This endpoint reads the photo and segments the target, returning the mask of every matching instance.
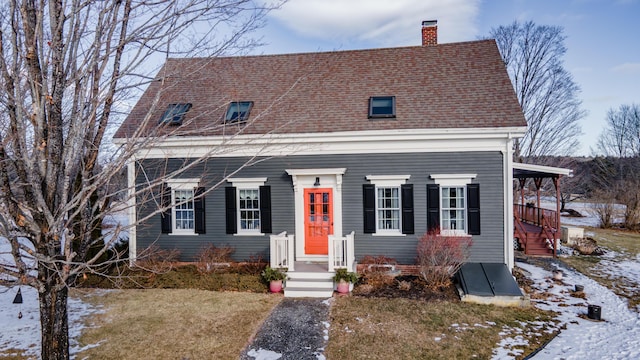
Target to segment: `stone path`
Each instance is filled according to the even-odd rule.
[[[324,350],[328,340],[329,320],[329,310],[331,299],[307,299],[285,298],[281,303],[277,305],[258,331],[253,341],[243,352],[240,358],[244,360],[271,360],[280,359],[284,360],[291,359],[301,360],[306,359],[325,359]]]

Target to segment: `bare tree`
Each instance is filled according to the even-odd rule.
[[[607,112],[606,125],[598,139],[597,148],[598,152],[606,156],[613,156],[618,158],[640,156],[640,105],[636,104],[622,104],[617,110],[611,109]]]
[[[106,255],[125,227],[118,226],[106,232],[101,227],[104,216],[112,210],[110,199],[124,195],[135,196],[137,189],[115,189],[107,185],[118,175],[135,150],[134,145],[150,145],[145,137],[110,153],[102,165],[99,156],[108,143],[108,132],[121,121],[128,104],[142,88],[151,82],[159,64],[167,57],[192,56],[210,56],[242,53],[258,44],[247,34],[262,25],[267,12],[279,5],[250,0],[113,0],[14,0],[0,4],[0,104],[0,241],[10,244],[10,254],[0,254],[0,285],[28,285],[37,289],[39,296],[43,359],[68,359],[69,353],[67,303],[69,287],[82,272],[97,272],[106,264],[119,260],[117,254]],[[158,129],[158,138],[174,135],[176,130]]]
[[[516,21],[510,25],[491,29],[490,36],[495,39],[513,84],[518,99],[528,124],[528,128],[524,137],[516,143],[515,157],[519,159],[545,155],[570,155],[578,145],[578,138],[581,133],[579,122],[586,114],[581,108],[581,102],[577,97],[580,90],[570,74],[563,66],[562,58],[566,51],[564,44],[565,37],[561,27],[538,25],[532,22],[520,23]]]

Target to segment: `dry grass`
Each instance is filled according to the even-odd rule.
[[[522,349],[527,355],[552,336],[542,331],[533,329],[531,322],[538,321],[549,323],[553,322],[553,314],[533,308],[505,308],[464,303],[436,302],[427,302],[415,300],[346,297],[337,298],[331,312],[331,324],[329,342],[325,353],[328,359],[450,359],[491,358],[492,351],[501,339],[500,333],[504,327],[524,329],[522,336],[529,338],[530,346]]]
[[[632,256],[635,256],[640,253],[640,233],[638,232],[615,229],[607,229],[589,228],[584,230],[587,232],[591,232],[594,234],[593,238],[597,241],[599,245],[620,253],[625,252]]]
[[[120,290],[93,297],[92,301],[105,306],[107,311],[91,318],[89,326],[84,332],[80,340],[81,346],[92,344],[100,344],[77,355],[78,358],[107,359],[237,359],[242,349],[274,306],[281,300],[280,296],[261,294],[230,292],[215,292],[191,289],[178,290],[158,289],[146,290]]]

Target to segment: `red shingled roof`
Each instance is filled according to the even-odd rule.
[[[115,138],[128,138],[151,110],[149,128],[156,125],[168,104],[185,102],[194,104],[185,117],[184,130],[197,131],[197,135],[214,135],[238,129],[238,125],[216,126],[223,124],[223,117],[229,101],[253,101],[254,105],[250,115],[251,124],[242,130],[246,134],[258,134],[273,131],[280,133],[308,133],[371,130],[448,128],[474,128],[527,126],[495,42],[491,40],[478,41],[425,46],[317,53],[232,57],[177,59],[169,59],[116,133]],[[396,119],[368,119],[368,101],[370,96],[396,96]],[[151,107],[157,96],[157,106]]]

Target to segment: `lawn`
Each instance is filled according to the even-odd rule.
[[[80,339],[81,346],[99,345],[79,353],[76,358],[108,359],[237,359],[241,351],[272,309],[283,297],[275,295],[235,292],[219,292],[191,289],[147,289],[145,290],[116,290],[85,297],[85,301],[90,301],[103,305],[107,311],[87,319],[88,325]]]
[[[427,302],[418,300],[345,297],[338,297],[331,310],[331,324],[329,340],[325,355],[330,359],[425,359],[452,359],[491,358],[493,351],[506,333],[517,334],[528,341],[529,345],[521,345],[522,354],[513,357],[520,358],[530,353],[543,343],[552,337],[552,332],[547,332],[544,323],[553,323],[553,313],[541,311],[533,307],[525,308],[506,308],[457,302],[439,301]]]

